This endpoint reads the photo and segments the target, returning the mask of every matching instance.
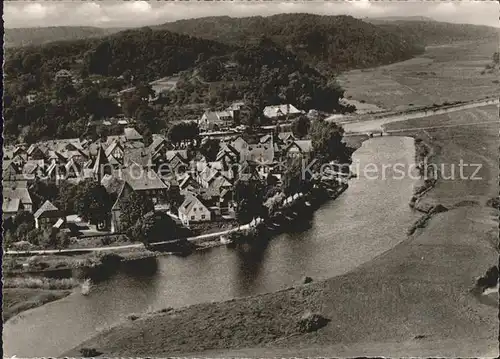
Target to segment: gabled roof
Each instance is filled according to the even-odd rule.
[[[123,156],[124,164],[125,166],[129,166],[134,163],[142,167],[152,166],[152,161],[151,154],[147,148],[138,148],[134,149],[126,149]]]
[[[227,180],[224,176],[220,176],[216,178],[210,183],[210,188],[216,189],[219,190],[223,187],[230,187],[231,185],[231,184],[228,179]]]
[[[124,134],[125,138],[127,141],[142,140],[143,138],[143,136],[134,128],[125,128],[124,130]]]
[[[293,132],[282,132],[278,133],[278,138],[283,141],[286,141],[291,139],[295,139]]]
[[[39,218],[42,214],[49,212],[53,212],[58,211],[60,210],[50,202],[51,201],[46,200],[39,209],[35,212],[34,216],[35,218]]]
[[[266,143],[272,139],[272,135],[268,134],[263,136],[259,139],[260,144],[261,143]]]
[[[151,152],[156,152],[158,149],[167,144],[167,140],[163,137],[158,135],[154,137],[152,142],[148,147]]]
[[[179,188],[184,189],[187,185],[191,184],[195,187],[198,188],[202,186],[189,174],[185,176],[179,184]]]
[[[193,195],[187,195],[184,201],[181,205],[178,210],[182,213],[186,215],[190,213],[192,209],[195,205],[200,205],[204,207],[208,210],[207,206],[203,203],[200,199]]]
[[[5,198],[4,196],[2,206],[2,212],[5,213],[16,213],[20,210],[21,202],[19,198]]]
[[[273,118],[286,115],[293,114],[297,114],[301,113],[301,111],[297,109],[297,108],[290,104],[280,104],[282,105],[278,105],[266,106],[263,111],[264,115],[269,118]]]
[[[5,183],[3,190],[3,198],[18,199],[24,204],[32,204],[32,200],[28,190],[26,187],[11,187],[9,188]]]
[[[33,174],[39,169],[43,169],[44,165],[44,160],[29,160],[31,161],[27,161],[24,165],[22,171],[23,174]]]
[[[109,157],[113,152],[117,147],[123,151],[123,148],[121,144],[118,140],[114,139],[106,149],[105,152],[106,157]],[[100,148],[100,145],[99,146]]]
[[[109,163],[108,159],[102,146],[99,146],[98,154],[93,167],[91,171],[95,174],[101,173],[100,172],[103,166]]]
[[[311,140],[296,140],[298,141],[294,141],[288,148],[289,148],[295,145],[296,146],[300,149],[301,152],[306,153],[312,152],[313,149]]]
[[[274,147],[269,144],[258,144],[256,145],[250,145],[249,150],[247,154],[246,159],[256,162],[260,164],[271,164],[274,160],[275,155],[274,151]]]
[[[126,183],[135,191],[143,190],[147,190],[168,189],[168,187],[153,170],[149,169],[144,169],[136,166],[132,166],[126,168],[122,170],[123,177]]]
[[[231,144],[235,150],[239,152],[237,153],[240,153],[248,148],[248,144],[240,135],[238,138],[231,142]]]
[[[107,174],[105,174],[101,180],[100,184],[105,187],[106,191],[109,193],[119,193],[122,187],[123,187],[124,181],[121,179],[117,177]]]
[[[167,161],[171,161],[174,157],[178,157],[180,159],[184,162],[186,162],[188,156],[187,155],[187,150],[168,150],[170,151],[166,151],[166,157]]]

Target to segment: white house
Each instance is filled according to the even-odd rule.
[[[264,115],[268,118],[272,119],[276,119],[286,117],[294,117],[302,113],[303,112],[290,104],[281,104],[283,105],[278,105],[266,106],[263,111]]]
[[[204,205],[198,198],[193,195],[188,195],[178,210],[178,215],[184,225],[189,225],[189,223],[202,222],[207,222],[211,220],[211,213],[207,206]]]

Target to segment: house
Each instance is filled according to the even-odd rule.
[[[15,163],[9,160],[5,160],[3,163],[3,172],[2,181],[14,181],[21,177],[22,177],[22,168],[21,168]]]
[[[278,134],[278,138],[279,142],[283,143],[283,144],[287,145],[294,141],[295,139],[295,137],[292,132],[281,132],[279,133]]]
[[[200,190],[201,186],[199,182],[198,182],[189,174],[188,174],[184,176],[184,178],[180,181],[179,185],[179,189],[182,191],[186,191],[194,193],[196,193]]]
[[[59,81],[64,80],[73,81],[73,76],[70,71],[65,69],[60,69],[55,75],[55,81]]]
[[[34,101],[35,103],[35,101],[37,97],[36,93],[30,93],[25,96],[25,97],[28,103],[28,104],[32,104]]]
[[[153,164],[151,154],[147,148],[138,148],[130,149],[126,148],[124,152],[123,163],[126,167],[130,166],[134,164],[143,167],[147,167],[152,168]]]
[[[249,145],[247,141],[246,141],[240,136],[235,139],[235,140],[231,142],[231,146],[241,155],[243,153],[247,151]]]
[[[143,141],[143,137],[134,127],[124,128],[124,136],[126,141]]]
[[[111,162],[110,157],[114,158],[115,160],[119,162],[123,159],[124,153],[124,149],[121,143],[117,140],[113,140],[105,150],[105,154],[108,159],[109,162],[110,160]]]
[[[240,152],[230,144],[228,144],[221,142],[220,147],[220,149],[216,157],[216,161],[219,161],[224,162],[229,164],[234,163],[238,163],[240,160]]]
[[[229,111],[220,111],[212,112],[206,111],[202,116],[198,122],[198,126],[200,130],[207,131],[219,130],[223,128],[229,127],[233,121],[233,114]]]
[[[47,200],[42,205],[34,214],[35,222],[35,227],[38,229],[44,229],[52,227],[61,217],[65,220],[65,217],[61,211],[49,201]]]
[[[281,104],[283,105],[278,105],[266,106],[263,111],[263,114],[268,118],[274,120],[278,120],[294,118],[303,112],[298,109],[290,104]]]
[[[108,159],[105,154],[105,152],[102,146],[99,146],[99,149],[98,154],[92,167],[92,174],[95,179],[99,182],[101,182],[103,176],[106,175],[110,175],[111,173],[111,166]]]
[[[27,211],[32,212],[33,208],[33,204],[32,199],[26,186],[21,182],[13,182],[9,188],[4,182],[3,195],[4,202],[7,200],[19,200],[21,205],[23,209]]]
[[[209,209],[200,199],[193,195],[190,194],[186,196],[184,201],[181,205],[178,210],[178,215],[180,219],[184,225],[188,225],[191,223],[202,222],[206,222],[210,221],[212,217],[211,213]]]
[[[122,177],[125,182],[125,188],[122,195],[126,195],[131,191],[142,193],[151,198],[154,204],[161,202],[167,197],[169,187],[162,180],[155,171],[148,168],[145,169],[137,166],[131,166],[122,170]]]
[[[285,151],[288,157],[298,158],[302,158],[306,156],[310,156],[311,155],[313,150],[312,141],[310,140],[297,140],[288,145],[288,146]]]
[[[33,144],[28,148],[27,153],[29,161],[30,160],[38,160],[45,159],[46,157],[45,153],[38,145],[34,144]]]
[[[4,197],[3,199],[2,206],[2,217],[4,221],[8,218],[14,217],[23,209],[22,206],[21,201],[17,198],[9,198]]]

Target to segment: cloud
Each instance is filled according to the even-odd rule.
[[[345,14],[357,17],[392,16],[427,16],[442,21],[499,26],[498,2],[393,2],[357,0],[346,2],[279,2],[275,1],[257,2],[238,1],[230,2],[200,2],[196,1],[176,2],[172,1],[162,2],[134,1],[120,2],[52,2],[48,1],[32,2],[4,2],[4,27],[69,26],[135,27],[158,24],[181,19],[224,15],[236,17],[304,12],[317,14],[332,15]]]

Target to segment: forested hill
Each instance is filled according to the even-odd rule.
[[[273,41],[299,55],[302,59],[315,64],[322,63],[337,69],[345,69],[365,67],[394,62],[409,58],[423,50],[404,35],[390,28],[381,27],[349,16],[324,16],[308,14],[281,14],[267,17],[260,17],[232,18],[227,16],[182,20],[161,25],[156,27],[203,38],[239,45],[253,42],[262,37],[268,37]]]
[[[97,37],[101,37],[124,30],[121,28],[102,28],[94,27],[72,26],[55,26],[53,27],[14,28],[6,28],[5,30],[4,43],[6,48],[18,47],[44,44],[49,42],[60,41],[76,40]]]
[[[8,51],[4,69],[8,79],[12,76],[20,77],[29,76],[22,82],[24,87],[32,85],[35,89],[43,86],[44,77],[52,77],[59,69],[72,69],[84,75],[93,74],[117,77],[126,74],[133,76],[138,80],[148,81],[180,71],[191,68],[199,58],[206,58],[225,54],[232,50],[231,46],[212,41],[166,31],[152,31],[149,27],[137,30],[129,30],[97,39],[54,42],[48,44],[11,49]]]
[[[418,43],[424,45],[436,45],[459,41],[478,41],[490,39],[498,39],[500,29],[492,27],[467,24],[459,24],[431,21],[411,21],[375,19],[367,19],[366,21],[375,24],[392,32],[400,33],[411,39],[412,42]]]

